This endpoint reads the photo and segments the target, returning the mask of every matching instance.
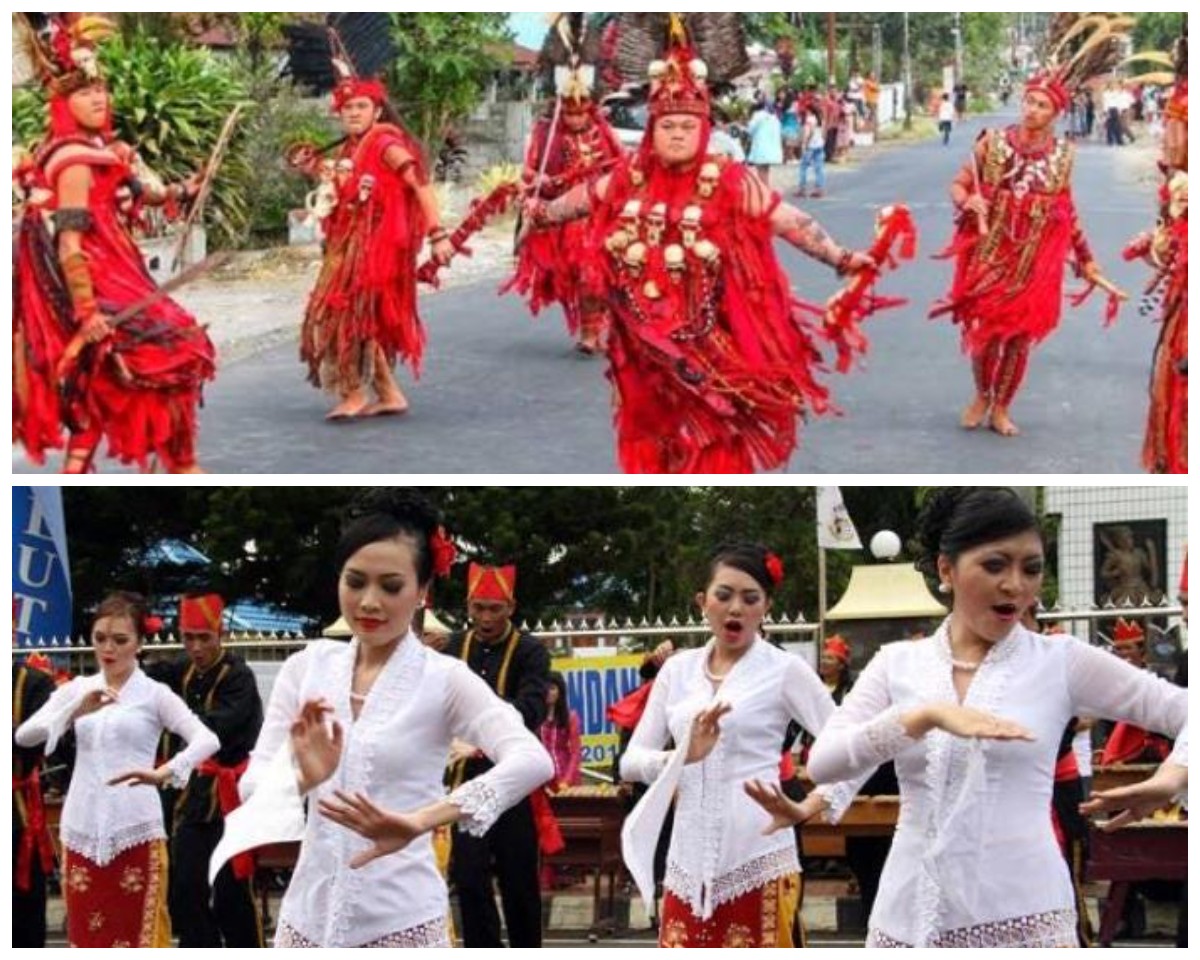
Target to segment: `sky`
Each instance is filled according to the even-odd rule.
[[[547,25],[545,13],[511,13],[511,24],[516,36],[517,43],[532,49],[540,49],[547,31]]]

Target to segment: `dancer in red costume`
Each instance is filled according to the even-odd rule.
[[[864,344],[856,331],[839,326],[820,332],[808,323],[777,260],[772,241],[778,236],[845,275],[875,268],[873,258],[841,248],[810,216],[788,205],[747,168],[707,153],[711,124],[710,67],[696,56],[680,15],[671,14],[667,58],[651,64],[650,125],[639,153],[596,182],[577,187],[555,202],[530,201],[525,212],[532,223],[544,227],[590,217],[591,240],[581,268],[602,276],[614,322],[608,349],[617,407],[615,418],[620,464],[629,473],[745,473],[784,467],[797,446],[797,420],[805,414],[830,410],[829,390],[816,379],[822,360],[816,341],[822,333],[860,349]],[[622,15],[620,46],[640,52],[654,43],[634,41],[664,27],[666,14]],[[691,14],[687,22],[703,40],[707,18],[738,20],[735,14]],[[745,50],[737,42],[713,43],[708,46],[715,53]]]
[[[427,238],[436,263],[446,266],[453,256],[449,232],[442,226],[437,200],[428,176],[420,144],[401,127],[389,105],[382,81],[358,78],[348,58],[333,63],[340,79],[334,93],[334,111],[340,116],[347,136],[336,158],[323,161],[311,150],[294,151],[289,161],[324,181],[317,194],[328,191],[328,203],[320,210],[326,245],[323,267],[309,303],[302,330],[301,357],[308,367],[310,383],[338,396],[340,402],[328,416],[331,421],[406,414],[410,406],[392,371],[399,358],[419,376],[427,338],[418,312],[416,260]]]
[[[1137,239],[1127,252],[1129,259],[1145,259],[1155,273],[1145,302],[1144,313],[1161,307],[1162,327],[1155,351],[1151,383],[1151,405],[1143,454],[1144,469],[1157,474],[1187,474],[1187,426],[1188,228],[1187,199],[1187,43],[1185,18],[1184,34],[1177,48],[1175,88],[1165,112],[1166,126],[1163,163],[1164,183],[1160,193],[1160,217],[1156,230]]]
[[[1055,136],[1055,121],[1070,105],[1074,86],[1086,78],[1091,55],[1109,45],[1120,24],[1099,15],[1068,35],[1067,44],[1093,24],[1096,30],[1070,62],[1034,77],[1026,87],[1021,124],[981,134],[970,160],[952,183],[951,196],[959,217],[956,235],[944,257],[956,259],[955,281],[947,298],[933,309],[932,317],[950,316],[962,329],[964,350],[973,362],[976,397],[962,415],[961,426],[972,431],[986,425],[1003,437],[1016,437],[1021,432],[1011,417],[1011,407],[1025,379],[1033,348],[1048,339],[1059,327],[1068,262],[1093,291],[1097,286],[1110,294],[1109,317],[1111,323],[1123,294],[1102,276],[1080,224],[1070,185],[1075,157],[1073,144]],[[1083,297],[1073,297],[1073,306],[1082,303]]]
[[[152,300],[157,290],[131,232],[144,206],[178,207],[196,196],[197,178],[162,189],[141,178],[135,149],[113,138],[111,100],[96,59],[96,44],[112,32],[108,22],[76,13],[53,16],[46,44],[30,29],[31,51],[49,94],[49,133],[32,157],[14,168],[14,182],[26,201],[14,239],[13,434],[34,462],[43,463],[47,451],[64,447],[64,432],[69,433],[65,474],[90,473],[99,445],[107,440],[109,456],[149,471],[152,457],[169,473],[199,473],[196,452],[197,414],[203,384],[214,376],[214,348],[193,317],[164,295]],[[109,320],[149,300],[149,304],[116,326]]]
[[[594,101],[599,37],[588,29],[584,14],[559,14],[543,51],[543,62],[554,68],[556,99],[553,113],[538,120],[532,135],[522,179],[530,194],[544,201],[554,201],[576,186],[590,182],[613,170],[624,150]],[[596,277],[579,270],[578,254],[587,242],[588,224],[578,221],[539,230],[528,237],[520,250],[516,272],[503,289],[523,295],[535,316],[550,305],[560,304],[566,316],[567,326],[581,353],[591,356],[601,351],[608,322],[603,286]]]

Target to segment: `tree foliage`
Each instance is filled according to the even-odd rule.
[[[783,558],[788,576],[776,602],[779,610],[816,617],[818,588],[813,487],[759,488],[453,487],[425,491],[443,508],[447,525],[460,547],[460,560],[450,580],[435,585],[435,607],[460,616],[465,604],[467,564],[471,561],[518,565],[520,616],[534,622],[573,613],[641,618],[687,616],[706,581],[708,559],[717,545],[737,539],[764,543]],[[131,588],[161,597],[200,587],[220,590],[231,599],[257,599],[326,623],[336,616],[336,574],[332,564],[341,513],[355,491],[345,487],[289,487],[151,488],[139,491],[135,505],[126,489],[70,487],[64,493],[77,622],[86,623],[86,612],[111,588]],[[917,509],[913,488],[846,488],[845,499],[865,542],[880,529],[891,528],[908,540]],[[146,550],[165,537],[187,542],[213,561],[208,568],[147,568],[142,560]],[[829,553],[829,594],[832,602],[846,586],[852,565],[869,561],[864,553]]]
[[[438,142],[447,126],[467,115],[478,106],[496,69],[503,64],[506,47],[512,38],[506,13],[397,13],[393,15],[393,34],[399,53],[390,84],[398,108],[407,126],[419,139],[431,146]]]

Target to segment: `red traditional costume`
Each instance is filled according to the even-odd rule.
[[[525,163],[523,181],[536,197],[548,201],[556,200],[577,185],[595,181],[614,168],[624,152],[620,142],[594,102],[595,66],[586,62],[594,48],[583,13],[560,16],[547,41],[542,60],[555,67],[556,105],[552,115],[541,117],[534,128]],[[501,292],[515,291],[526,299],[534,316],[555,303],[562,307],[570,334],[578,339],[581,352],[596,353],[607,327],[607,309],[603,287],[594,273],[580,270],[579,253],[588,241],[589,225],[578,221],[536,231],[521,247],[516,271]]]
[[[424,187],[429,181],[420,145],[396,123],[377,121],[364,135],[347,138],[335,159],[326,161],[327,179],[337,196],[331,210],[322,210],[325,245],[324,264],[309,302],[302,329],[301,358],[307,365],[312,384],[343,396],[370,386],[379,374],[378,363],[393,367],[398,357],[419,376],[427,338],[418,312],[416,262],[431,224],[411,180]],[[354,99],[367,98],[383,109],[387,106],[386,92],[381,82],[347,77],[334,92],[335,112]],[[405,158],[399,166],[394,163],[397,156]]]
[[[797,447],[798,418],[830,411],[829,390],[816,378],[823,365],[817,339],[825,334],[850,355],[866,347],[853,325],[828,324],[821,332],[805,317],[812,310],[796,301],[773,249],[773,217],[783,201],[744,166],[708,153],[711,113],[708,66],[695,56],[677,14],[672,16],[669,59],[651,64],[650,125],[639,153],[588,190],[580,210],[569,196],[552,210],[538,211],[547,223],[590,214],[591,240],[578,270],[603,277],[613,323],[609,346],[610,378],[615,389],[615,418],[620,466],[628,473],[747,473],[784,467]],[[701,149],[693,162],[673,167],[655,155],[655,125],[671,117],[694,116],[701,124]],[[631,30],[657,15],[630,15]],[[734,14],[690,14],[688,18],[733,18]]]
[[[1076,148],[1069,140],[1056,138],[1049,128],[1039,142],[1031,143],[1023,126],[1017,125],[1005,129],[985,131],[976,144],[971,162],[956,180],[952,192],[960,210],[955,238],[942,257],[956,260],[954,283],[946,299],[935,306],[932,318],[949,317],[962,328],[964,350],[972,360],[978,401],[988,401],[992,410],[1007,412],[1026,378],[1032,349],[1053,335],[1061,321],[1067,265],[1090,284],[1088,292],[1100,285],[1110,292],[1109,321],[1114,320],[1118,301],[1115,289],[1101,276],[1081,226],[1071,190]],[[1079,65],[1089,63],[1086,54],[1112,41],[1112,29],[1102,26],[1067,66],[1054,68],[1030,80],[1026,92],[1044,94],[1059,115],[1071,106],[1072,86],[1080,80]],[[973,197],[982,197],[988,208],[986,223],[962,207]],[[1081,304],[1084,297],[1073,297],[1073,305]]]
[[[1144,468],[1151,472],[1165,474],[1187,474],[1188,414],[1187,364],[1188,320],[1187,101],[1186,58],[1165,112],[1167,151],[1164,166],[1165,182],[1160,193],[1161,211],[1157,229],[1149,241],[1131,248],[1130,256],[1145,257],[1156,272],[1146,301],[1150,310],[1161,304],[1162,327],[1154,356],[1151,384],[1151,404],[1143,456]]]
[[[197,412],[204,383],[213,378],[215,349],[194,318],[165,295],[153,300],[157,290],[132,233],[148,189],[137,179],[135,150],[113,139],[110,117],[102,130],[86,130],[75,120],[68,102],[73,93],[104,84],[96,66],[94,43],[102,34],[93,17],[72,22],[53,20],[50,49],[39,61],[49,92],[50,133],[31,159],[14,170],[14,181],[26,200],[14,239],[13,397],[14,441],[22,444],[33,461],[42,464],[47,450],[63,448],[65,430],[70,432],[70,472],[86,472],[98,445],[107,439],[109,456],[147,470],[152,456],[169,472],[188,471],[196,467]],[[65,172],[85,166],[91,179],[86,208],[66,209],[60,202],[59,183]],[[105,321],[137,305],[142,307],[101,338],[90,339]],[[65,233],[79,235],[81,252],[68,252],[61,242]]]

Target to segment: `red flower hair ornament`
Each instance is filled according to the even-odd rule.
[[[782,560],[776,553],[768,551],[765,564],[768,573],[775,587],[778,588],[782,583],[785,577],[785,568]]]

